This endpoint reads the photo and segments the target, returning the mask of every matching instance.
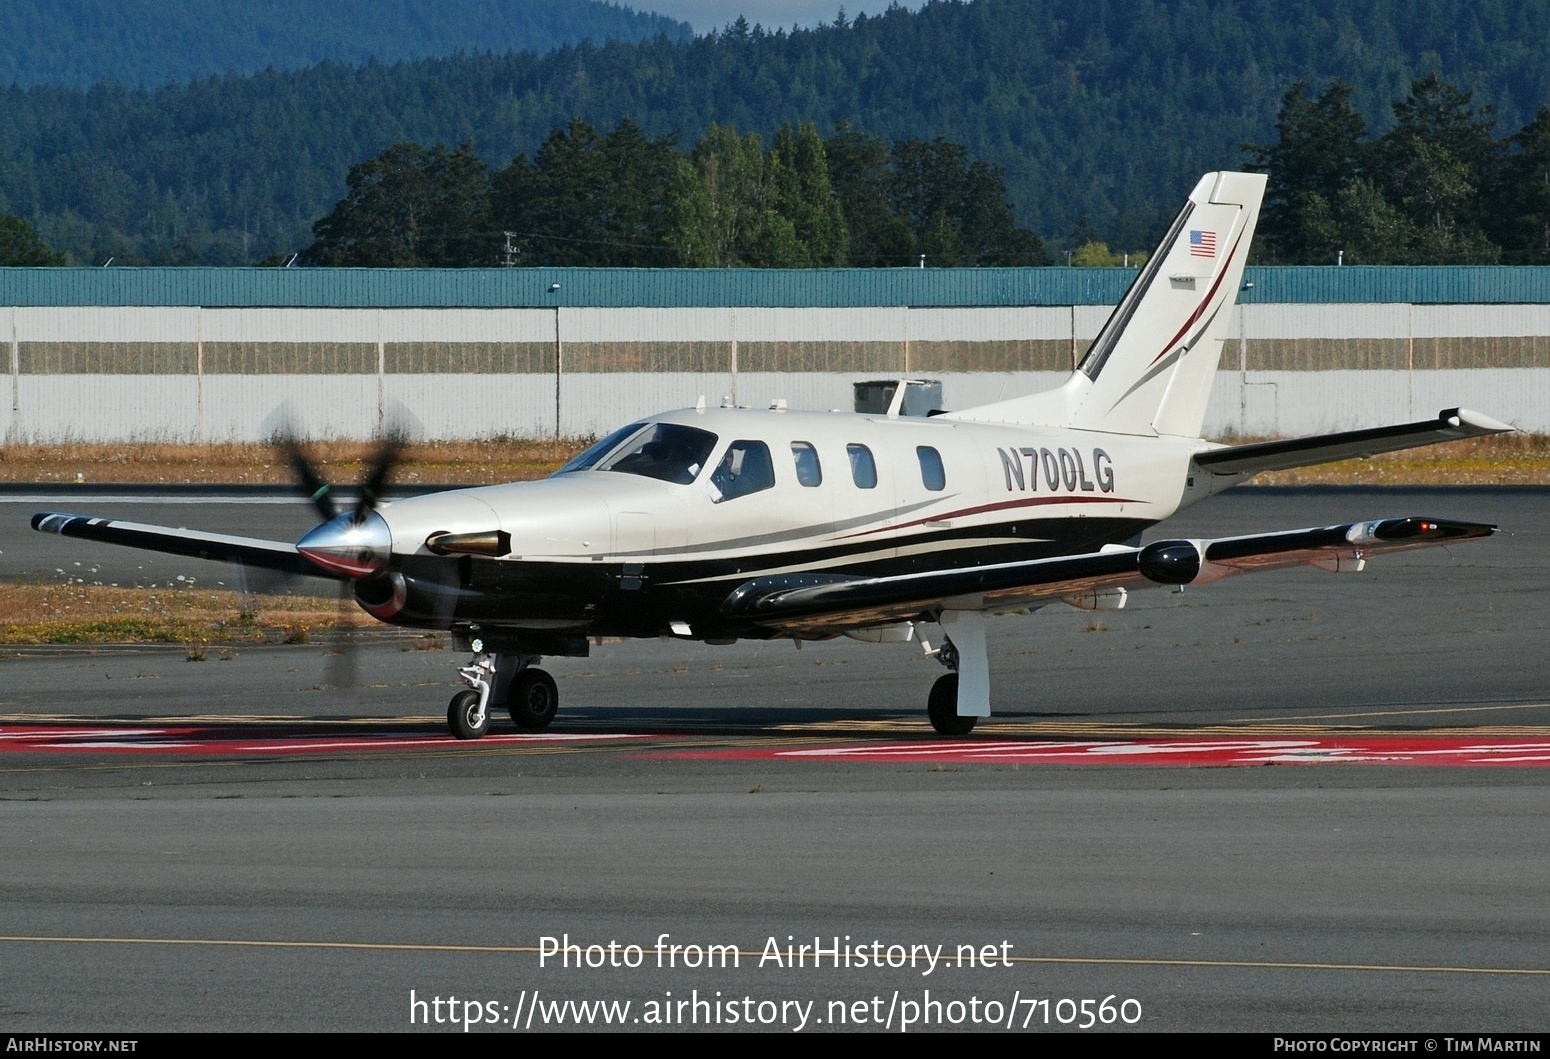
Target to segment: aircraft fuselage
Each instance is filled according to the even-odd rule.
[[[546,480],[478,488],[400,501],[379,511],[392,533],[390,573],[358,584],[360,602],[378,618],[409,625],[447,625],[450,619],[536,636],[553,642],[563,635],[622,636],[676,635],[707,639],[770,635],[756,625],[722,614],[729,592],[754,577],[881,576],[1092,552],[1110,544],[1134,543],[1142,531],[1207,493],[1187,482],[1190,456],[1212,446],[1189,440],[964,422],[947,419],[741,409],[687,410],[651,417],[618,434],[589,468],[563,471]],[[644,432],[683,427],[700,447],[678,469],[639,466]],[[454,609],[447,607],[446,554],[425,543],[496,531],[503,535],[500,554],[462,553]]]

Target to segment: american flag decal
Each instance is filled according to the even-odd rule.
[[[1191,230],[1189,234],[1191,256],[1207,258],[1214,258],[1216,254],[1216,233],[1212,231]]]

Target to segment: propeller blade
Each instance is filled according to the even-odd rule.
[[[358,653],[361,645],[348,627],[345,619],[356,609],[350,582],[340,582],[338,601],[338,615],[335,626],[328,638],[325,650],[326,661],[323,687],[334,707],[353,711],[359,707],[360,685]]]
[[[373,458],[368,475],[361,485],[361,495],[354,514],[354,521],[358,526],[374,511],[396,465],[405,443],[405,436],[396,429],[386,434]]]
[[[286,434],[279,439],[279,444],[295,472],[301,491],[313,505],[325,522],[330,521],[338,516],[339,512],[330,495],[331,486],[325,481],[308,460],[293,435]]]
[[[420,582],[431,591],[432,600],[433,627],[437,629],[450,629],[453,623],[457,604],[462,594],[460,570],[462,563],[437,564],[434,577],[426,576]]]

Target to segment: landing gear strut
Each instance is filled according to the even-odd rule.
[[[929,653],[952,672],[935,681],[928,698],[928,717],[934,729],[943,736],[961,737],[972,731],[979,717],[989,717],[988,654],[985,638],[985,617],[981,611],[943,611],[938,619],[945,633],[941,647]]]
[[[559,698],[556,683],[549,674],[533,665],[541,659],[536,655],[488,650],[481,640],[475,638],[470,645],[474,653],[473,661],[459,669],[459,678],[472,689],[455,694],[449,705],[448,722],[451,733],[460,739],[478,739],[488,731],[490,709],[504,705],[518,728],[539,729],[546,727],[556,716]]]

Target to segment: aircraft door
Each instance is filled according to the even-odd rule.
[[[825,476],[830,469],[821,462],[816,448],[809,443],[749,438],[731,440],[704,481],[704,494],[710,503],[702,527],[709,538],[765,560],[785,548],[809,548],[815,538],[827,538],[833,522]]]

